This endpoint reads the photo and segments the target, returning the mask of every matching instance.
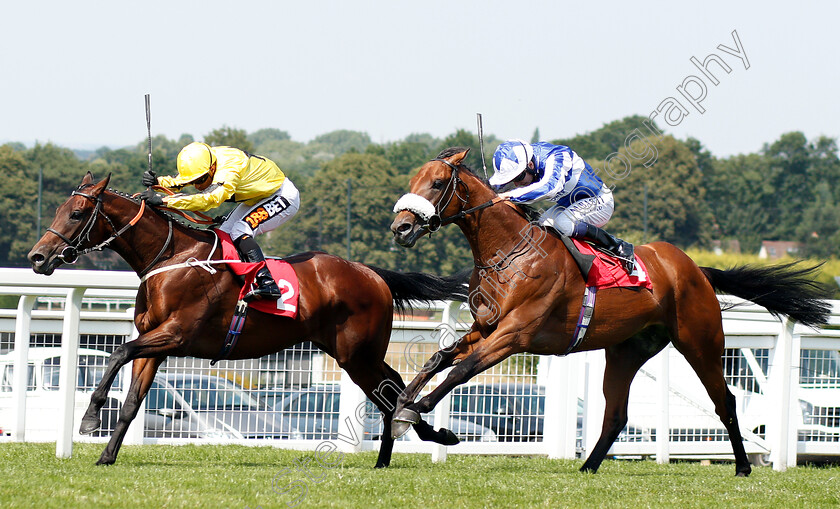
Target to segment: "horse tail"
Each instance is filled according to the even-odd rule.
[[[447,277],[417,272],[403,273],[388,270],[372,266],[367,266],[372,270],[384,281],[391,291],[396,308],[400,313],[404,313],[405,309],[411,306],[409,301],[413,300],[418,301],[451,300],[466,301],[468,297],[468,282],[473,269],[468,269]]]
[[[827,323],[832,308],[826,300],[829,296],[829,290],[812,278],[821,265],[798,268],[798,262],[791,263],[771,266],[761,266],[747,265],[723,270],[707,267],[700,268],[713,287],[720,292],[728,293],[755,303],[766,308],[769,312],[778,318],[784,315],[807,326],[814,327]]]

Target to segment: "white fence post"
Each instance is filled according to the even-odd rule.
[[[462,303],[457,301],[453,301],[444,307],[442,311],[441,324],[438,328],[438,334],[439,348],[445,348],[450,346],[459,339],[457,333],[458,319],[458,313]],[[451,391],[437,404],[434,410],[434,427],[439,429],[442,428],[450,428],[451,400]],[[447,446],[436,444],[431,446],[432,450],[431,457],[432,462],[437,463],[442,463],[446,461],[447,457]],[[451,370],[451,367],[436,375],[436,385],[443,381]]]
[[[19,301],[15,323],[15,361],[12,405],[16,412],[15,425],[12,435],[12,440],[21,442],[25,441],[26,412],[26,395],[28,388],[28,353],[30,338],[32,310],[36,299],[35,295],[22,295]]]
[[[770,458],[775,471],[785,471],[790,463],[792,454],[794,466],[796,459],[796,444],[794,439],[792,451],[790,444],[791,374],[793,333],[794,322],[785,318],[781,323],[770,367],[771,386],[776,397],[775,411],[768,430],[769,440],[771,447]]]
[[[543,430],[545,447],[549,458],[557,458],[574,459],[576,454],[576,431],[577,409],[578,379],[580,356],[573,357],[565,356],[563,357],[550,357],[548,364],[548,373],[546,384],[545,416]]]
[[[787,462],[787,467],[795,467],[797,464],[798,434],[798,423],[801,422],[801,409],[799,403],[799,387],[801,363],[801,336],[793,333],[796,323],[791,320],[787,320],[786,328],[790,336],[791,352],[788,365],[787,375],[788,391],[787,432],[785,436],[787,440],[788,455]]]
[[[339,407],[338,447],[340,451],[352,453],[361,451],[364,434],[364,412],[361,417],[357,414],[364,411],[365,401],[365,394],[352,380],[346,370],[341,370],[340,389],[341,396]]]
[[[605,400],[603,394],[603,380],[605,365],[605,355],[601,352],[586,352],[587,377],[584,401],[584,441],[585,457],[591,454],[600,437],[605,411]]]
[[[451,391],[438,403],[434,410],[434,418],[435,428],[450,428]],[[435,444],[432,447],[431,461],[435,463],[442,463],[446,461],[447,457],[447,446]]]
[[[56,458],[70,458],[72,454],[73,442],[75,398],[76,384],[76,375],[78,362],[79,331],[81,302],[86,288],[76,287],[68,291],[66,300],[62,333],[60,369],[59,374],[59,387],[60,409],[59,416],[61,422],[56,443]]]
[[[146,397],[140,403],[136,417],[130,424],[124,439],[124,444],[131,445],[142,445],[144,437],[145,419]],[[127,396],[131,385],[132,367],[132,362],[122,368],[123,378],[123,393]],[[136,340],[139,334],[136,328],[132,326],[131,332],[130,341]],[[132,307],[125,310],[128,316],[133,318],[136,309]]]
[[[666,464],[670,462],[670,410],[669,404],[670,396],[670,380],[669,376],[670,358],[670,345],[667,345],[659,354],[659,377],[658,381],[659,393],[659,417],[657,425],[656,444],[656,462],[662,464]]]

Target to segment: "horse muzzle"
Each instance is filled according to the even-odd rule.
[[[412,219],[401,219],[399,217],[391,224],[391,230],[393,233],[395,242],[402,247],[410,248],[414,246],[416,242],[425,232],[423,225]]]
[[[44,249],[36,246],[28,255],[28,259],[34,272],[39,274],[50,275],[54,272],[56,268],[65,263],[72,264],[77,260],[79,255],[77,250],[69,246],[65,247],[58,255],[43,253]]]

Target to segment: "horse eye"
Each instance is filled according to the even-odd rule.
[[[444,181],[439,179],[433,182],[431,187],[434,189],[440,189],[443,187],[444,183]]]
[[[79,220],[83,217],[81,216],[83,215],[81,210],[75,210],[69,215],[70,219],[75,220]]]

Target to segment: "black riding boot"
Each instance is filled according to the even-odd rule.
[[[578,237],[592,242],[603,248],[608,252],[620,260],[625,271],[629,274],[633,272],[635,261],[633,245],[623,240],[617,238],[598,227],[586,223],[586,231],[582,236]]]
[[[267,266],[263,266],[257,273],[255,277],[256,288],[250,291],[243,299],[247,302],[264,299],[277,300],[283,295],[273,278]],[[253,238],[249,236],[242,236],[235,244],[243,261],[253,263],[264,262],[265,258],[259,246]]]

